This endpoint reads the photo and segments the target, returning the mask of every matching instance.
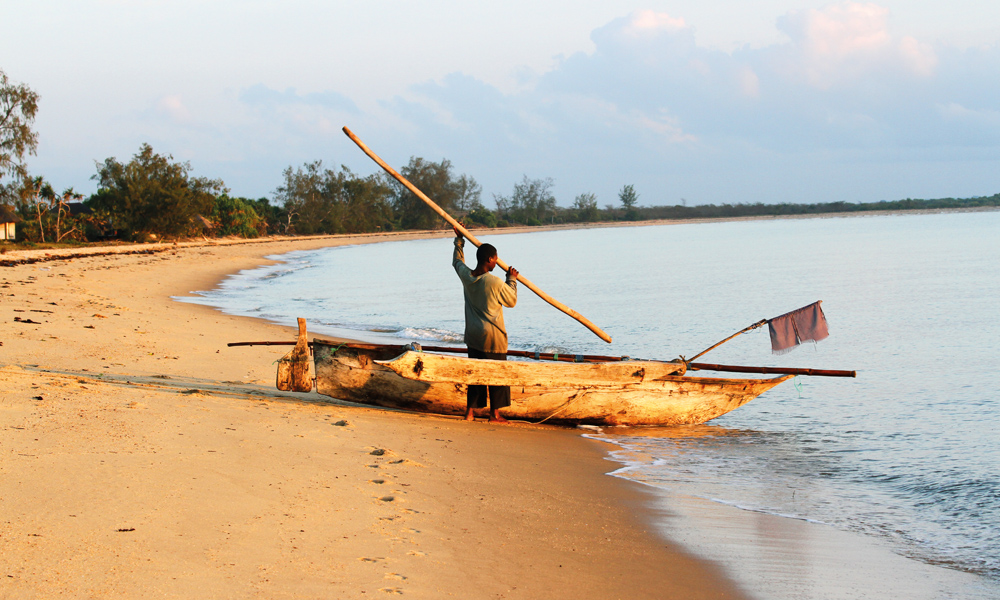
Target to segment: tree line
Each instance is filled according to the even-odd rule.
[[[201,236],[313,235],[442,228],[445,222],[412,193],[386,174],[357,175],[345,166],[328,168],[320,160],[285,169],[272,198],[233,197],[222,180],[193,176],[190,164],[156,152],[145,143],[127,163],[110,157],[96,164],[97,191],[86,198],[71,188],[58,192],[42,177],[29,175],[24,158],[36,152],[38,139],[31,127],[37,108],[38,95],[24,84],[13,84],[0,69],[0,218],[18,220],[17,239],[29,243],[83,242],[108,239],[147,240]],[[905,200],[864,203],[767,204],[757,203],[657,206],[639,206],[639,195],[632,184],[622,186],[614,203],[598,207],[598,197],[590,192],[577,195],[568,207],[559,206],[553,193],[554,181],[550,178],[532,179],[525,175],[508,194],[492,194],[492,209],[483,204],[482,188],[471,175],[456,173],[450,160],[431,161],[414,156],[399,172],[443,208],[472,227],[492,227],[641,220],[795,215],[882,210],[940,209],[1000,206],[1000,195],[965,199]]]

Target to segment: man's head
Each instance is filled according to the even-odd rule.
[[[477,250],[476,256],[477,258],[477,270],[484,267],[486,272],[490,272],[495,268],[497,261],[497,249],[492,245],[484,242]]]

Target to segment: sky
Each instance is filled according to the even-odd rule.
[[[191,165],[193,174],[223,180],[234,196],[273,197],[287,168],[318,160],[365,175],[378,169],[340,130],[346,125],[389,163],[399,168],[413,157],[450,160],[457,174],[466,173],[482,184],[484,204],[492,208],[493,194],[508,194],[521,178],[552,178],[558,203],[567,207],[580,193],[596,193],[600,206],[615,204],[621,187],[633,184],[642,205],[760,202],[863,202],[909,198],[970,197],[1000,193],[1000,3],[993,0],[882,0],[872,3],[781,0],[570,1],[479,3],[453,1],[163,0],[1,1],[5,32],[0,38],[0,68],[15,82],[27,84],[41,95],[35,126],[41,140],[28,168],[60,189],[94,192],[95,163],[113,157],[126,162],[144,143]]]

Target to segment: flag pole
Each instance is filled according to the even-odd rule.
[[[760,327],[766,324],[768,320],[763,318],[762,320],[751,325],[739,331],[701,352],[689,359],[685,359],[682,355],[681,360],[686,363],[690,363],[691,362],[719,346],[740,335],[746,332]]]

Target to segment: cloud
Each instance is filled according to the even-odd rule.
[[[618,28],[622,33],[631,37],[637,37],[649,35],[654,35],[659,32],[674,32],[684,30],[687,26],[683,18],[675,18],[666,13],[660,13],[650,10],[640,10],[635,12],[629,17],[625,19],[625,26]]]
[[[338,135],[345,120],[358,118],[362,112],[352,99],[332,90],[301,94],[291,87],[279,92],[259,83],[242,90],[237,97],[237,106],[233,109],[246,113],[246,119],[259,124],[252,129],[259,142],[269,145],[280,144],[289,147],[305,148],[320,147],[331,137]]]
[[[157,104],[157,109],[160,113],[164,114],[174,122],[180,124],[191,122],[191,113],[186,106],[179,95],[171,95],[161,98]]]
[[[942,121],[952,131],[961,132],[968,145],[988,148],[997,146],[996,141],[1000,136],[1000,107],[981,109],[970,108],[956,102],[951,102],[936,107]]]
[[[789,63],[795,65],[811,85],[824,90],[888,70],[908,71],[912,74],[926,77],[932,74],[938,62],[932,47],[911,37],[895,40],[888,27],[889,10],[878,5],[844,2],[819,9],[792,12],[778,19],[776,26],[792,40],[793,45],[787,53]]]
[[[192,91],[160,98],[142,123],[144,140],[184,158],[250,196],[273,191],[285,167],[319,159],[367,173],[375,168],[339,131],[347,124],[392,164],[403,165],[410,156],[452,160],[457,172],[472,174],[484,187],[484,197],[507,193],[522,176],[555,178],[555,194],[562,205],[584,191],[598,194],[600,204],[614,203],[623,184],[634,184],[646,203],[776,201],[868,200],[995,193],[1000,151],[1000,46],[961,49],[918,38],[894,35],[889,12],[878,5],[847,2],[784,15],[775,24],[788,38],[771,46],[723,51],[699,45],[693,28],[678,14],[638,10],[592,30],[593,50],[559,57],[549,71],[522,72],[515,90],[504,91],[469,73],[455,72],[415,85],[394,96],[361,107],[349,96],[334,90],[303,92],[255,83],[221,98]]]
[[[687,26],[682,18],[675,18],[665,13],[657,13],[648,10],[635,12],[628,16],[620,18],[592,32],[591,39],[599,49],[599,55],[611,60],[629,58],[634,62],[652,67],[670,63],[678,58],[693,52],[696,48],[695,38],[693,29]]]
[[[914,38],[908,36],[903,38],[899,43],[899,52],[904,64],[908,66],[912,72],[916,74],[930,77],[933,73],[935,68],[938,64],[938,59],[934,50],[930,44],[920,42]]]
[[[752,98],[757,98],[760,94],[760,82],[758,77],[751,67],[745,66],[740,70],[739,77],[739,86],[742,93],[746,96]]]
[[[955,46],[911,31],[904,37],[881,0],[834,1],[826,7],[814,2],[783,3],[813,8],[765,17],[776,3],[759,3],[745,30],[754,39],[779,41],[723,51],[700,42],[705,29],[733,18],[694,20],[704,10],[683,14],[685,3],[655,3],[660,9],[621,14],[585,31],[573,30],[602,11],[583,11],[546,29],[545,14],[492,11],[488,22],[458,19],[460,31],[421,40],[411,19],[346,18],[338,8],[292,36],[273,36],[274,27],[296,25],[288,10],[257,6],[240,12],[240,41],[228,44],[210,33],[216,20],[233,20],[223,8],[177,19],[173,25],[197,25],[213,43],[197,46],[171,34],[175,27],[118,27],[142,11],[101,21],[133,36],[103,36],[99,26],[63,60],[47,60],[43,53],[13,53],[18,71],[44,98],[37,123],[42,142],[31,167],[49,174],[69,163],[82,174],[65,185],[87,184],[96,158],[132,155],[142,142],[193,164],[200,174],[223,178],[238,194],[269,194],[280,182],[282,168],[318,159],[371,173],[372,163],[339,132],[347,124],[397,167],[413,155],[449,160],[484,184],[484,194],[505,193],[523,176],[556,178],[556,196],[565,203],[581,192],[597,192],[601,203],[613,202],[622,184],[634,183],[644,203],[695,202],[843,200],[995,193],[1000,162],[1000,45],[980,43]],[[551,40],[545,44],[518,44],[516,53],[490,51],[526,36]],[[897,1],[893,8],[913,23],[920,12]],[[515,83],[491,85],[508,68]],[[771,18],[771,32],[754,31],[765,18]],[[106,81],[114,82],[87,90],[88,83]],[[460,58],[438,61],[444,51]],[[370,41],[368,54],[353,51]]]
[[[288,88],[282,92],[274,90],[262,84],[258,83],[242,91],[240,95],[240,101],[248,105],[262,107],[285,107],[299,105],[320,107],[350,113],[357,114],[361,111],[352,100],[341,94],[333,91],[325,91],[298,95],[294,88]]]
[[[911,37],[895,38],[889,28],[889,10],[876,5],[845,2],[814,10],[794,12],[778,19],[777,26],[789,35],[789,42],[758,49],[746,48],[728,53],[699,46],[684,19],[644,10],[615,20],[592,33],[595,51],[567,56],[553,70],[540,76],[535,87],[509,96],[494,94],[488,105],[499,107],[504,119],[515,113],[521,126],[530,114],[543,119],[534,129],[559,133],[585,131],[615,136],[611,128],[631,127],[643,136],[658,132],[657,146],[697,142],[704,147],[720,147],[737,139],[766,151],[796,152],[806,148],[869,148],[874,145],[927,145],[932,134],[940,144],[962,145],[963,131],[948,129],[937,107],[955,103],[996,109],[998,102],[975,88],[999,88],[989,68],[996,63],[998,49],[958,51],[941,47]],[[466,131],[477,130],[474,117],[451,103],[454,91],[431,85],[420,90]],[[961,82],[951,81],[965,64],[971,69]]]
[[[984,146],[1000,148],[996,119],[1000,111],[1000,47],[962,50],[891,33],[889,10],[875,4],[844,2],[818,9],[788,13],[775,23],[789,41],[765,47],[724,52],[698,45],[692,28],[676,15],[640,10],[592,31],[593,51],[562,57],[552,70],[542,73],[514,93],[505,94],[471,76],[458,73],[417,86],[383,106],[403,121],[416,149],[433,137],[451,156],[468,151],[472,163],[486,165],[497,180],[546,175],[608,195],[628,180],[661,189],[679,189],[690,199],[699,195],[684,188],[713,189],[705,201],[850,199],[851,173],[876,172],[880,163],[889,172],[919,173],[912,181],[941,177],[962,153],[978,156]],[[788,171],[792,166],[832,176],[829,185],[820,187]],[[767,173],[776,189],[752,190],[736,182],[742,177],[756,179]],[[939,166],[920,169],[891,165],[902,156],[918,156]],[[889,176],[871,183],[871,190],[881,190],[893,180],[902,198],[915,192]]]
[[[806,55],[816,57],[843,59],[853,56],[877,53],[890,44],[891,38],[887,29],[888,9],[872,4],[846,2],[819,9],[793,12],[777,20],[778,28],[790,36],[795,43],[801,47]]]
[[[954,102],[947,105],[938,107],[942,115],[949,120],[959,121],[969,123],[977,126],[991,128],[996,128],[1000,127],[1000,110],[972,110]]]

